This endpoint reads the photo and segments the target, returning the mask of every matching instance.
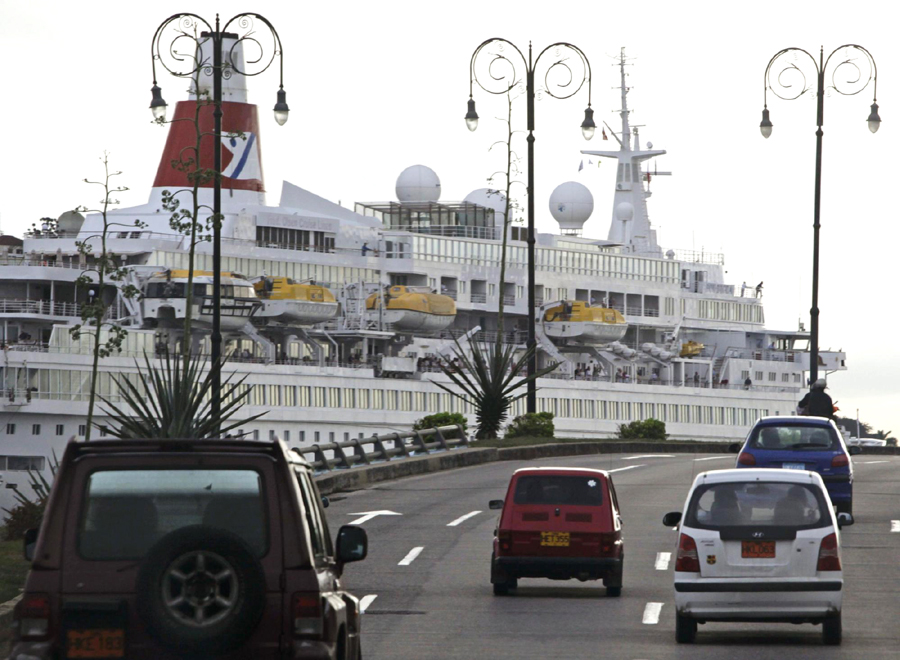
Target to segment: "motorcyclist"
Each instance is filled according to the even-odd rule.
[[[807,393],[799,403],[799,408],[805,411],[804,415],[811,416],[824,417],[830,419],[834,417],[834,405],[832,399],[825,391],[827,386],[825,378],[819,378],[813,384],[809,393]]]

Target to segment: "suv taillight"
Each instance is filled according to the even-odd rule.
[[[751,454],[747,452],[742,452],[738,458],[738,464],[748,466],[756,466],[756,461],[755,457]]]
[[[850,461],[846,453],[841,453],[834,456],[831,463],[831,467],[845,467],[849,466]]]
[[[700,573],[700,565],[696,543],[692,537],[682,533],[679,540],[675,569],[676,572],[689,572]]]
[[[321,596],[316,592],[299,592],[293,594],[292,611],[294,626],[294,634],[298,636],[320,638],[324,632],[324,620]]]
[[[817,571],[838,571],[842,570],[838,547],[837,537],[835,533],[832,533],[822,539],[818,556]]]
[[[501,551],[507,552],[511,550],[512,544],[512,532],[508,530],[500,530],[498,533],[498,537],[499,547]]]
[[[19,638],[26,640],[38,640],[47,639],[50,635],[50,614],[51,608],[49,595],[45,594],[25,594],[22,599],[15,607],[14,618],[17,624]]]

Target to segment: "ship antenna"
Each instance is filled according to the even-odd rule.
[[[629,89],[626,84],[626,78],[625,67],[626,63],[625,50],[623,46],[620,51],[619,63],[620,73],[621,108],[620,113],[622,124],[622,148],[625,150],[631,150],[631,143],[629,121],[629,116],[630,112],[627,103],[627,96]]]

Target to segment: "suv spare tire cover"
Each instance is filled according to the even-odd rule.
[[[246,542],[236,535],[218,528],[198,525],[178,529],[165,536],[150,549],[139,571],[136,587],[136,608],[150,634],[160,643],[178,651],[208,658],[212,655],[235,650],[243,644],[255,629],[261,618],[265,603],[266,583],[262,565]],[[203,558],[210,571],[221,572],[221,567],[216,565],[224,561],[233,574],[226,597],[232,604],[227,608],[210,607],[213,611],[209,621],[200,625],[186,621],[192,607],[186,604],[182,610],[167,605],[164,593],[167,580],[172,580],[170,572],[183,557],[190,565],[192,555],[210,553]],[[215,580],[201,578],[198,585],[195,579],[192,595],[212,598]]]

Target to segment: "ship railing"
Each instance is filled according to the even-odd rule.
[[[512,306],[516,304],[516,297],[513,295],[504,295],[503,298],[504,305]]]
[[[83,264],[79,264],[76,259],[70,262],[60,261],[56,259],[47,259],[45,255],[41,256],[35,255],[5,255],[0,258],[0,266],[26,266],[45,267],[66,268],[79,270],[83,270],[88,267]]]
[[[479,293],[472,292],[470,295],[470,303],[486,303],[487,297],[485,293]]]
[[[468,446],[468,440],[462,425],[450,425],[427,429],[393,433],[329,443],[315,444],[309,447],[291,449],[309,461],[316,471],[323,472],[368,465],[430,454],[437,451],[447,451]]]
[[[75,317],[80,316],[81,310],[81,304],[56,301],[40,300],[0,299],[0,313],[11,314],[30,314]]]
[[[708,264],[724,266],[724,255],[720,253],[707,252],[703,250],[699,251],[693,250],[675,250],[675,260],[685,262]]]
[[[765,361],[786,362],[791,363],[799,361],[797,356],[805,351],[792,350],[788,351],[772,349],[744,349],[731,347],[726,352],[726,357],[731,358],[748,359],[752,360]]]

